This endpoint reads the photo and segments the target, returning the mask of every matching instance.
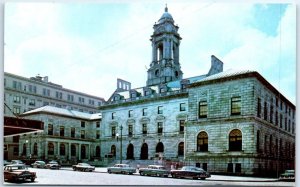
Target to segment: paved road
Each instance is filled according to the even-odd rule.
[[[70,168],[63,168],[59,170],[39,169],[33,168],[28,169],[37,173],[37,178],[35,182],[31,182],[23,183],[23,185],[65,185],[129,185],[183,185],[218,186],[246,186],[295,186],[295,182],[282,182],[275,179],[267,178],[241,177],[214,175],[210,178],[206,180],[179,179],[170,178],[156,177],[140,176],[137,172],[133,175],[111,174],[106,173],[106,168],[98,168],[93,172],[84,172],[74,171]],[[16,185],[16,184],[6,182],[3,184],[11,184]]]

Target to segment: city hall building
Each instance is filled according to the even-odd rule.
[[[179,51],[181,38],[178,32],[179,27],[175,25],[172,16],[165,7],[165,11],[158,22],[154,24],[154,31],[151,37],[152,51],[152,61],[147,72],[147,81],[145,87],[131,88],[131,83],[121,79],[117,79],[117,88],[108,101],[99,108],[102,115],[101,130],[101,156],[112,155],[121,160],[152,160],[158,159],[166,161],[183,162],[201,167],[213,173],[226,173],[246,175],[268,174],[273,175],[286,169],[293,169],[295,162],[295,106],[257,72],[248,70],[240,71],[231,70],[223,71],[223,62],[211,55],[211,67],[206,74],[188,78],[183,78],[179,58]]]

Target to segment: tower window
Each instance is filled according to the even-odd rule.
[[[179,75],[178,71],[175,71],[175,76],[177,79]]]
[[[157,70],[159,69],[155,70],[155,76],[158,77],[159,77],[159,70]]]

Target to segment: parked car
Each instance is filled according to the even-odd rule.
[[[46,168],[51,169],[60,169],[61,165],[56,161],[51,161],[46,164]]]
[[[23,161],[19,160],[11,160],[11,164],[24,164]]]
[[[280,175],[279,180],[288,181],[295,181],[295,170],[285,170],[285,172]]]
[[[46,163],[43,161],[36,161],[30,165],[34,168],[46,168]]]
[[[165,166],[159,165],[148,165],[147,168],[140,168],[139,171],[140,175],[157,176],[161,176],[168,177],[170,173],[171,172],[164,167]]]
[[[73,165],[72,167],[74,171],[90,171],[90,172],[95,170],[95,166],[91,166],[90,164],[86,163],[78,163],[77,165]]]
[[[174,178],[190,178],[197,179],[199,178],[203,180],[210,177],[210,174],[201,168],[196,167],[192,166],[185,166],[178,170],[171,170],[171,176]]]
[[[4,180],[16,182],[22,182],[28,179],[32,181],[32,182],[34,181],[36,177],[36,173],[34,172],[29,171],[27,167],[23,164],[13,164],[9,165],[6,165],[4,168]]]
[[[127,164],[115,164],[114,166],[110,167],[107,168],[107,171],[109,174],[114,173],[128,174],[133,175],[131,174],[136,173],[136,168],[132,167]]]

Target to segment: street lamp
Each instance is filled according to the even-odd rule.
[[[120,164],[122,164],[122,133],[123,127],[121,124],[120,128]],[[117,139],[118,142],[119,134],[119,133],[116,133]]]

